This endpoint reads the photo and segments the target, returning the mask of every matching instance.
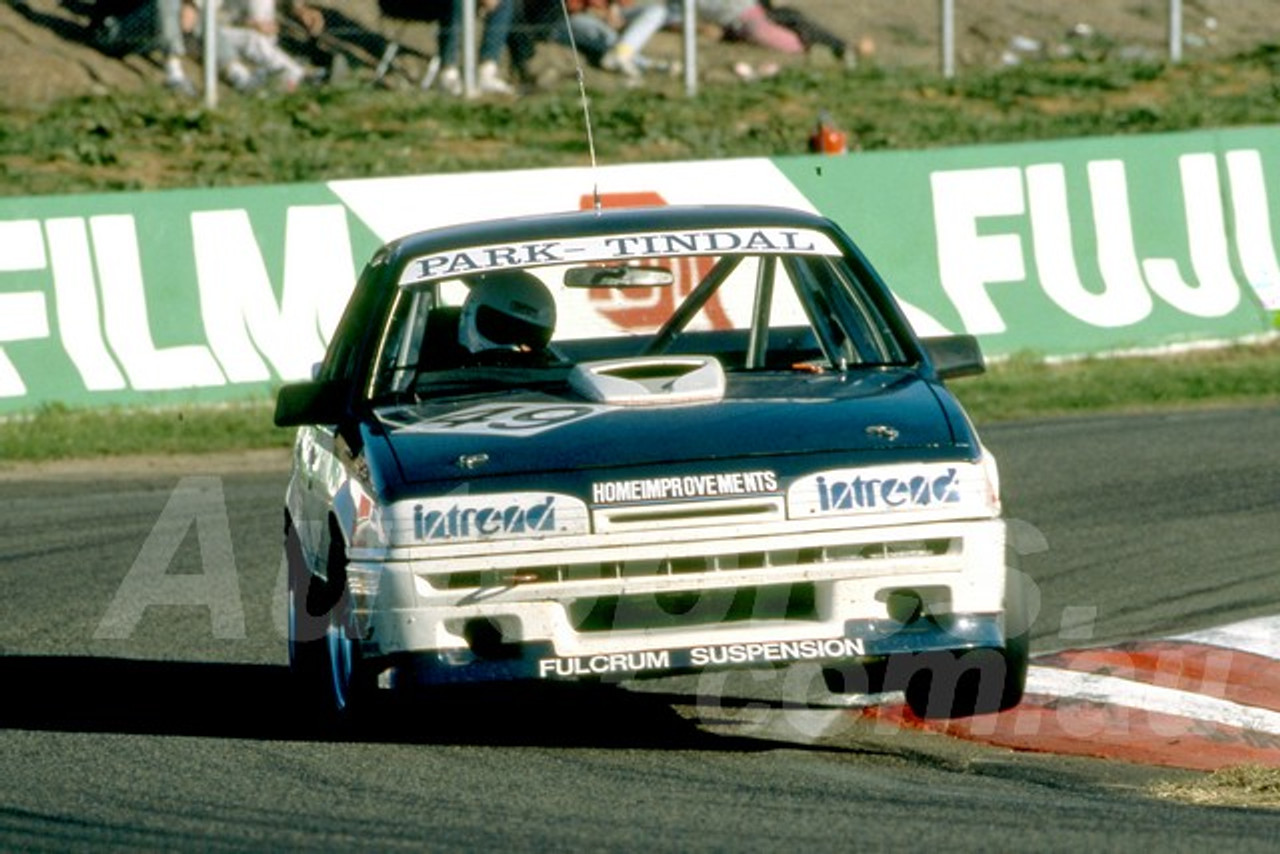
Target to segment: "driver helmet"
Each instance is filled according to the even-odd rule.
[[[556,320],[555,301],[549,289],[535,275],[519,270],[491,272],[472,278],[470,291],[463,305],[459,325],[459,343],[472,353],[493,350],[520,351],[542,351],[550,341]]]

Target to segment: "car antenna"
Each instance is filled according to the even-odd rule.
[[[574,59],[575,68],[584,119],[593,185],[592,190],[594,211],[597,215],[601,212],[602,206],[598,180],[598,167],[594,141],[589,99],[587,94],[584,69],[571,24],[569,11],[567,7],[567,0],[560,0],[566,30],[568,34],[569,46]]]

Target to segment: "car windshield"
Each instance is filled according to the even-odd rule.
[[[705,254],[693,240],[620,237],[565,243],[574,264],[548,254],[525,253],[535,264],[509,264],[515,254],[510,248],[481,247],[413,260],[407,265],[381,335],[368,387],[369,398],[382,401],[491,393],[497,388],[562,384],[574,366],[623,359],[639,364],[692,356],[712,358],[728,377],[766,372],[838,372],[905,363],[904,347],[857,277],[859,269],[819,232],[789,231],[787,239],[738,240],[732,251]],[[626,258],[609,257],[600,247],[627,246]]]

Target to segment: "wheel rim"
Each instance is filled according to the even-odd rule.
[[[289,582],[289,589],[287,599],[287,625],[288,639],[287,646],[289,665],[292,671],[298,668],[298,612],[297,591],[292,576]]]
[[[345,711],[349,703],[355,652],[354,643],[345,627],[341,612],[345,610],[339,605],[333,611],[326,637],[333,699],[335,708],[340,712]]]

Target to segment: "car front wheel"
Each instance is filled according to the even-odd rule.
[[[326,701],[329,708],[340,720],[351,718],[360,711],[366,701],[366,689],[363,669],[361,665],[357,632],[351,611],[349,594],[344,592],[337,604],[329,611],[329,623],[325,638],[327,681]]]
[[[905,699],[912,712],[922,718],[953,718],[1006,711],[1018,705],[1023,697],[1029,666],[1030,605],[1026,579],[1018,572],[1010,572],[1007,588],[1005,622],[1009,635],[1004,648],[982,648],[954,653],[940,653],[923,656],[905,686]]]
[[[335,544],[329,557],[327,581],[312,574],[305,565],[297,536],[291,531],[285,543],[289,566],[288,641],[290,672],[298,688],[298,695],[305,707],[304,713],[324,727],[345,723],[359,712],[366,699],[366,680],[360,658],[358,634],[345,584],[345,561],[341,544]]]

